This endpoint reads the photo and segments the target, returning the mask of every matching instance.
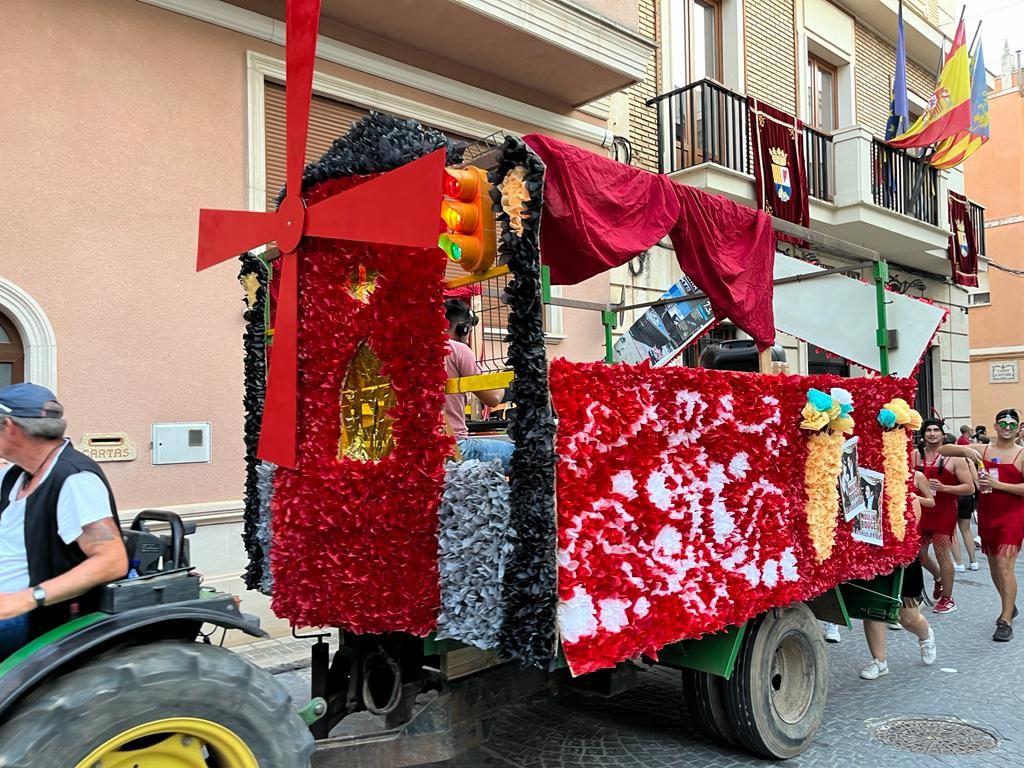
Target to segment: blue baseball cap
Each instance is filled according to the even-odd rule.
[[[63,418],[64,409],[50,390],[42,386],[26,382],[8,386],[0,390],[0,418],[7,416],[22,418]]]

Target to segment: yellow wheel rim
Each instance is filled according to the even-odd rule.
[[[156,720],[136,726],[105,742],[77,764],[76,768],[208,768],[210,759],[214,759],[218,768],[259,768],[256,758],[243,740],[227,727],[205,719],[181,717]]]

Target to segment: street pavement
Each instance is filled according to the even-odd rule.
[[[957,575],[955,594],[960,610],[948,615],[926,614],[936,633],[939,660],[930,668],[921,663],[916,638],[906,631],[888,631],[890,675],[871,682],[859,679],[859,671],[870,660],[859,623],[842,633],[842,643],[827,646],[830,665],[830,691],[823,724],[811,748],[785,764],[794,768],[877,766],[888,768],[1000,768],[1024,765],[1024,622],[1020,622],[1017,639],[1004,644],[991,641],[999,602],[983,557],[980,571]],[[706,744],[689,724],[681,701],[679,672],[657,668],[642,675],[640,686],[613,699],[596,699],[573,694],[539,697],[507,710],[484,747],[432,768],[684,768],[762,766],[767,762]],[[278,677],[301,697],[308,688],[308,670],[282,672]],[[986,750],[970,754],[941,753],[943,749],[976,742]],[[916,733],[919,752],[887,744],[885,737],[906,744]],[[895,718],[925,719],[905,732]],[[952,731],[955,738],[933,738],[939,730]],[[1024,584],[1024,566],[1018,563],[1017,576]]]

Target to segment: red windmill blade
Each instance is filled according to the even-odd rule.
[[[200,210],[197,271],[233,258],[244,251],[275,241],[282,254],[280,290],[275,321],[274,354],[268,377],[258,456],[281,466],[296,466],[297,388],[298,248],[304,235],[425,249],[437,247],[445,154],[442,149],[349,190],[326,198],[308,208],[302,196],[302,178],[305,161],[314,64],[321,0],[288,0],[286,10],[286,128],[287,156],[286,195],[276,213],[206,209]]]

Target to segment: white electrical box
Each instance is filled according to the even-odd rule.
[[[193,423],[169,423],[152,425],[152,460],[154,465],[193,463],[210,463],[212,454],[211,435],[211,422],[195,422]]]

